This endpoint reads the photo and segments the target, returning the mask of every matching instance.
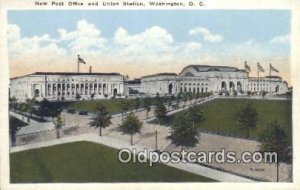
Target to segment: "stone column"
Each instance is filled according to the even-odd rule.
[[[94,84],[93,88],[94,86],[94,94],[97,95],[98,91],[98,83],[94,83],[93,86]],[[95,85],[96,85],[96,86],[95,87]]]
[[[58,97],[58,83],[55,84],[56,88],[56,97]]]
[[[54,94],[53,88],[53,84],[51,82],[50,86],[51,84],[50,89],[50,95],[53,99],[53,92]]]
[[[54,87],[55,83],[52,83],[51,86],[52,90],[51,88],[51,94],[52,98],[54,98],[54,94],[55,96],[54,91]]]
[[[108,82],[107,84],[107,87],[106,92],[109,97],[110,94],[110,90],[111,86]]]

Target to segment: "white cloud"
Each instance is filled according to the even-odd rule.
[[[200,35],[203,39],[204,41],[213,42],[219,42],[223,41],[223,37],[219,34],[214,34],[210,32],[207,28],[201,27],[196,27],[198,28],[194,28],[189,31],[189,35],[193,36],[197,36]]]
[[[16,25],[8,25],[8,39],[9,51],[12,56],[16,59],[24,59],[24,64],[31,64],[31,62],[39,61],[43,60],[43,61],[47,60],[48,61],[53,60],[57,57],[58,59],[67,54],[67,52],[65,49],[58,46],[55,39],[51,39],[49,35],[48,34],[44,34],[40,36],[26,37],[22,37],[20,28]],[[28,62],[28,58],[29,59],[33,60],[28,63],[25,63],[26,59]]]
[[[79,20],[77,23],[77,27],[75,31],[71,31],[69,32],[64,29],[58,29],[57,31],[60,37],[59,40],[61,42],[65,41],[69,41],[70,42],[68,46],[71,50],[72,52],[76,53],[87,52],[92,50],[93,49],[102,49],[105,47],[106,39],[102,37],[101,36],[101,30],[97,29],[94,24],[89,23],[85,20]]]
[[[159,54],[170,53],[173,51],[175,46],[173,37],[172,36],[167,30],[161,27],[157,26],[153,26],[140,33],[132,35],[129,34],[126,29],[125,29],[121,27],[116,30],[114,37],[114,42],[118,45],[120,45],[123,49],[124,47],[124,53],[127,55],[155,54]]]
[[[290,42],[290,36],[289,34],[285,34],[287,35],[277,36],[275,37],[270,40],[270,43],[273,44],[289,44]]]
[[[197,57],[197,52],[202,48],[202,44],[197,42],[190,42],[185,44],[184,44],[180,47],[180,51],[181,51],[188,56],[193,56],[194,53]]]

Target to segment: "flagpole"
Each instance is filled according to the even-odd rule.
[[[78,58],[77,65],[78,63],[77,68],[77,73],[79,73],[79,56],[81,55],[78,55]]]
[[[260,91],[259,82],[259,69],[260,71],[259,67],[259,63],[257,63],[257,67],[258,71],[256,72],[258,72],[257,77],[258,75],[258,93]]]
[[[271,87],[270,83],[271,77],[271,63],[269,63],[269,77],[270,75],[269,80],[269,92],[271,92]]]

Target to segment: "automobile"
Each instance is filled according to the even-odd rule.
[[[86,111],[79,111],[79,115],[87,115],[89,113]]]
[[[67,108],[67,113],[71,113],[72,114],[76,113],[75,109],[70,109],[72,108],[68,109]]]

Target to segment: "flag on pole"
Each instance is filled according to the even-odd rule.
[[[270,71],[274,71],[278,73],[279,71],[270,64]]]
[[[257,62],[258,71],[260,72],[264,72],[265,71],[263,67],[258,63]]]
[[[245,60],[245,68],[246,72],[251,72],[251,68],[250,67]]]
[[[78,54],[78,63],[81,63],[86,64],[86,62],[81,58],[80,57]]]

